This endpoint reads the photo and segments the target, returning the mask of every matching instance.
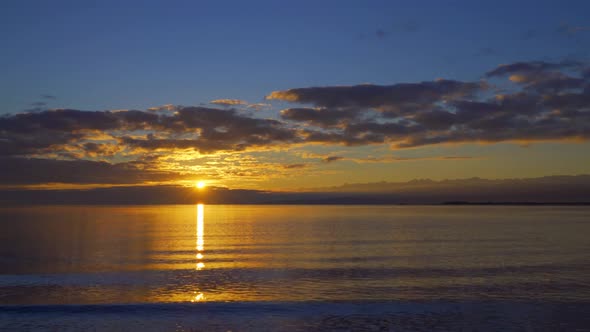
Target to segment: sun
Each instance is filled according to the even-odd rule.
[[[195,185],[198,189],[201,189],[205,187],[205,182],[203,181],[197,181]]]

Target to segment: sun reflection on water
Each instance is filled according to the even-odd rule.
[[[204,237],[203,239],[204,231],[204,204],[197,204],[197,241],[196,248],[198,252],[200,252],[204,250]]]
[[[205,265],[203,261],[204,257],[204,204],[197,204],[196,232],[196,265],[195,269],[198,271],[204,269]],[[190,302],[200,302],[205,300],[205,295],[201,292],[194,292],[194,295]]]

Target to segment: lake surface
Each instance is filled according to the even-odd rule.
[[[302,206],[184,205],[105,207],[88,206],[0,208],[0,330],[205,330],[425,330],[590,330],[590,221],[590,207],[517,206]]]

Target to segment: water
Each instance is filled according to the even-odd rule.
[[[387,330],[569,329],[590,330],[590,319],[585,315],[590,309],[590,207],[422,206],[282,206],[196,205],[181,206],[85,207],[81,206],[0,208],[0,330],[209,330],[345,330],[368,329]]]

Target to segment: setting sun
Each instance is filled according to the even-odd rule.
[[[198,181],[195,186],[199,189],[201,189],[205,187],[205,182],[203,181]]]

